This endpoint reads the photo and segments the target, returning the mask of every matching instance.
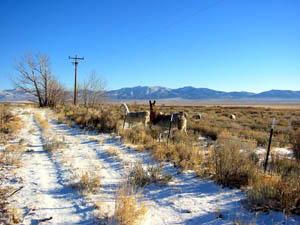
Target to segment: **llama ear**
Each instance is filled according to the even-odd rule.
[[[149,100],[149,104],[151,105],[151,100]]]
[[[153,105],[155,105],[156,101],[154,99]]]

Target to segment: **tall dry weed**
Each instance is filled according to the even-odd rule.
[[[71,187],[75,188],[84,194],[94,193],[101,188],[101,181],[99,176],[95,174],[85,171],[79,177],[76,175],[74,176],[72,180],[78,180],[78,182],[74,183],[71,184]]]
[[[0,224],[18,224],[22,222],[22,211],[20,208],[16,206],[12,206],[6,202],[0,202]]]
[[[50,126],[47,119],[44,118],[40,112],[36,112],[34,115],[35,121],[36,119],[37,124],[41,130],[45,131],[48,130],[49,126]]]
[[[18,132],[23,126],[21,122],[21,118],[15,115],[11,112],[12,108],[0,106],[0,143],[5,144],[7,144],[9,139],[10,139],[14,136],[16,136]]]
[[[45,139],[45,143],[43,145],[43,149],[46,151],[51,152],[49,153],[54,154],[58,149],[62,149],[67,147],[67,145],[62,141],[56,140],[56,138],[50,138],[47,135],[47,137],[43,139]]]
[[[255,179],[251,179],[249,183],[249,187],[246,192],[252,204],[256,207],[266,210],[273,210],[271,209],[279,210],[283,210],[288,216],[296,206],[300,199],[300,184],[298,179],[293,178],[289,177],[283,178],[278,175],[274,175],[272,176],[264,174],[258,174]],[[299,208],[298,211],[300,212]]]
[[[214,168],[215,178],[216,182],[228,187],[234,187],[239,188],[248,184],[248,179],[255,175],[256,171],[254,162],[250,159],[250,155],[244,152],[241,152],[240,149],[241,143],[237,140],[232,140],[224,139],[218,142],[218,145],[214,148],[213,153]]]
[[[292,132],[290,138],[291,144],[292,142],[292,148],[294,157],[299,163],[300,161],[300,128],[296,129],[298,130]]]
[[[121,187],[117,189],[116,193],[115,214],[115,219],[117,222],[117,224],[124,225],[134,225],[140,223],[143,219],[147,211],[145,205],[142,203],[140,203],[141,196],[134,190],[134,188],[127,183],[123,183]]]
[[[164,185],[171,181],[173,177],[169,174],[165,174],[163,170],[163,168],[161,164],[157,165],[150,165],[144,168],[142,164],[140,163],[136,163],[130,172],[128,179],[129,184],[130,184],[134,186],[144,187],[151,184]]]
[[[79,128],[95,129],[102,132],[115,132],[117,129],[117,124],[120,118],[120,114],[116,113],[116,108],[113,106],[111,106],[106,109],[102,108],[98,109],[90,109],[79,105],[75,106],[71,105],[61,105],[56,107],[56,111],[60,116],[60,118],[66,117],[81,127]],[[59,120],[63,121],[66,119],[61,119]]]
[[[21,167],[22,165],[22,157],[24,153],[24,146],[16,144],[11,144],[13,145],[8,145],[0,154],[0,166],[10,166]]]
[[[203,155],[199,150],[199,149],[186,143],[178,143],[176,144],[169,144],[167,147],[170,156],[169,156],[174,162],[175,166],[182,168],[184,170],[196,170],[201,163],[202,163],[204,159]]]

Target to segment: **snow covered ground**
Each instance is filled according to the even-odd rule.
[[[270,153],[278,154],[278,155],[289,158],[292,158],[293,154],[292,150],[288,148],[284,148],[274,147],[276,148],[271,148],[271,152]],[[256,149],[255,148],[255,152],[259,155],[263,157],[266,155],[267,150],[264,148],[260,147]]]
[[[98,213],[94,206],[96,202],[103,202],[101,212],[109,217],[114,214],[115,206],[115,195],[116,189],[127,177],[133,165],[138,162],[146,166],[153,164],[151,156],[148,152],[138,152],[131,149],[108,134],[98,134],[91,132],[85,132],[76,128],[71,128],[63,124],[58,124],[53,114],[44,110],[40,112],[50,122],[49,135],[65,143],[64,148],[52,154],[43,150],[44,139],[42,137],[42,132],[37,125],[33,115],[34,111],[41,111],[37,109],[26,109],[29,113],[22,115],[25,125],[18,139],[22,138],[29,144],[23,158],[23,166],[16,171],[21,180],[16,186],[25,186],[13,196],[13,202],[23,209],[23,224],[39,224],[44,219],[48,219],[41,224],[92,224],[100,221],[95,220]],[[282,212],[260,213],[252,213],[245,209],[242,202],[247,198],[240,190],[223,188],[210,181],[197,178],[193,172],[180,173],[170,164],[164,162],[163,166],[166,173],[173,175],[174,179],[167,185],[150,185],[140,191],[144,196],[147,212],[142,224],[151,224],[155,225],[166,224],[232,224],[236,223],[243,224],[300,224],[300,217],[293,215],[287,219]],[[102,186],[95,193],[85,195],[70,186],[78,176],[86,172],[99,175]],[[117,154],[107,154],[107,151],[113,149]]]

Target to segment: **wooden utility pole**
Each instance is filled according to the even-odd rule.
[[[78,60],[84,60],[84,57],[79,58],[79,56],[78,58],[76,54],[75,57],[70,57],[69,55],[69,59],[76,59],[74,60],[76,61],[72,62],[75,66],[75,75],[74,90],[74,105],[78,104],[77,103],[77,70]]]

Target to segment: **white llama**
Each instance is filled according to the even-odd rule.
[[[145,128],[150,119],[150,112],[146,111],[132,112],[130,112],[128,106],[124,103],[122,103],[121,106],[124,109],[125,115],[123,124],[123,128],[124,130],[125,122],[127,122],[129,126],[134,123],[143,123]]]

